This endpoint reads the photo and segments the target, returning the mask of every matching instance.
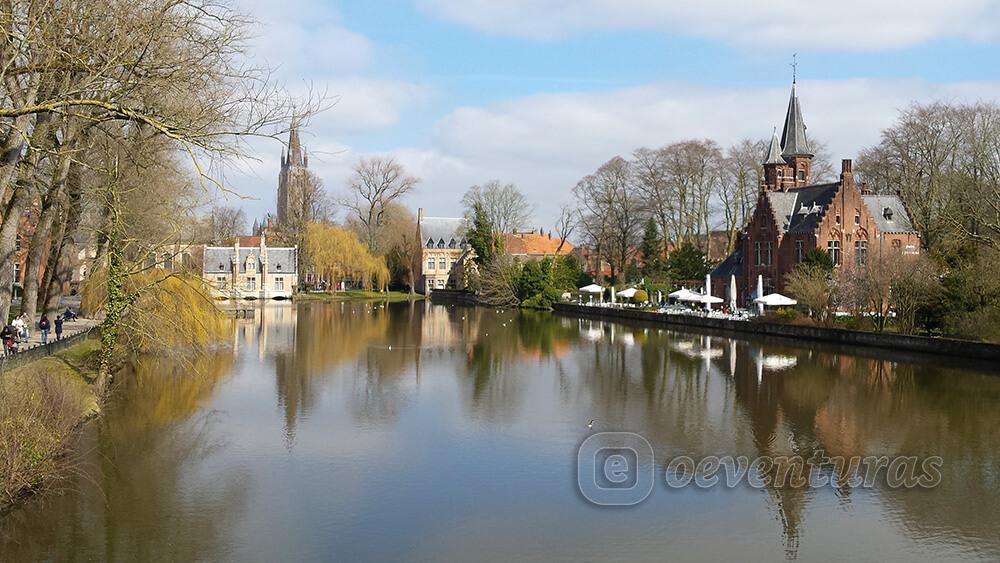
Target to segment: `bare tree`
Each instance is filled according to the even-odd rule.
[[[622,157],[615,157],[604,164],[593,174],[582,179],[573,190],[580,208],[581,223],[599,257],[605,257],[611,265],[611,276],[617,280],[623,274],[627,265],[635,255],[645,218],[643,201],[635,189],[632,165]]]
[[[400,199],[413,190],[420,180],[407,174],[403,166],[391,157],[361,158],[353,169],[354,173],[350,181],[348,194],[340,202],[349,210],[351,217],[360,223],[364,238],[369,250],[375,251],[377,234],[384,223],[384,217],[389,204]]]
[[[239,208],[224,206],[214,206],[209,210],[208,220],[209,234],[210,240],[221,243],[224,241],[231,240],[243,234],[246,230],[247,220],[245,212]]]
[[[465,208],[467,217],[471,222],[476,205],[480,206],[493,227],[494,235],[510,233],[523,228],[527,225],[531,217],[532,209],[526,198],[514,184],[504,184],[497,180],[492,180],[482,185],[476,185],[469,188],[462,198],[462,202]]]
[[[576,210],[569,206],[561,206],[560,214],[556,222],[555,231],[559,239],[559,244],[556,250],[556,255],[560,254],[564,246],[577,227],[579,218]]]
[[[753,141],[749,139],[743,139],[727,149],[723,165],[719,170],[718,197],[724,228],[727,234],[726,255],[734,250],[738,233],[746,225],[756,206],[762,180],[762,167],[760,163],[766,147],[763,141]]]

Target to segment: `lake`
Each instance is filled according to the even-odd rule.
[[[73,455],[74,475],[54,493],[33,499],[0,520],[0,561],[595,561],[949,561],[1000,560],[1000,376],[950,360],[786,341],[669,330],[648,325],[578,319],[549,313],[402,302],[383,304],[351,303],[260,305],[254,318],[233,320],[232,339],[204,358],[145,358],[121,377],[103,418],[85,426]],[[666,482],[670,460],[711,456],[809,456],[818,451],[845,458],[872,456],[940,457],[940,481],[927,488],[853,483],[835,469],[819,468],[832,482],[826,486],[755,485],[670,487]],[[630,431],[649,444],[653,457],[628,469],[654,475],[651,495],[632,506],[596,506],[577,484],[592,468],[578,470],[580,446],[593,434]]]

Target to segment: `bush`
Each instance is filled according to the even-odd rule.
[[[560,300],[561,294],[559,290],[550,287],[545,289],[540,293],[521,302],[521,306],[525,308],[540,309],[551,309],[552,305]]]
[[[637,304],[641,304],[646,302],[650,299],[646,291],[639,289],[641,290],[637,290],[632,300]]]

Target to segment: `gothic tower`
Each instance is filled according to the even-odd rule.
[[[796,83],[793,81],[787,112],[780,141],[775,133],[772,137],[764,162],[764,183],[763,187],[764,191],[784,190],[811,185],[811,166],[814,155],[807,138],[805,125],[796,91]]]
[[[282,226],[287,225],[290,219],[289,214],[289,206],[297,189],[308,182],[308,157],[301,145],[297,119],[293,117],[290,129],[287,153],[282,152],[281,169],[279,174],[277,196],[277,223]]]

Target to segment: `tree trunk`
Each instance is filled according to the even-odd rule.
[[[0,322],[6,323],[9,316],[13,294],[15,250],[18,232],[23,214],[31,202],[31,182],[42,151],[38,149],[30,149],[29,158],[22,158],[18,163],[14,174],[16,178],[12,188],[11,197],[4,209],[3,217],[0,226]],[[41,140],[47,138],[48,123],[50,119],[45,113],[37,118],[35,127],[32,133],[30,146],[39,148]]]

